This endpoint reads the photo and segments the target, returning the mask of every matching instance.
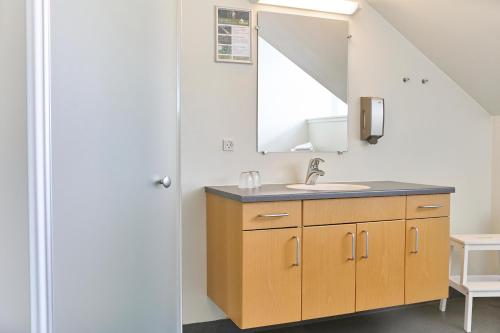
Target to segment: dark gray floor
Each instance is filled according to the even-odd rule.
[[[354,316],[346,317],[319,322],[309,323],[304,325],[278,328],[241,331],[235,325],[228,321],[220,321],[208,323],[188,325],[184,325],[184,333],[235,333],[246,332],[287,333],[435,333],[463,333],[464,297],[449,300],[446,313],[441,313],[438,309],[438,303],[429,303],[373,313],[358,314]],[[500,333],[500,299],[478,299],[474,300],[473,321],[473,333]]]

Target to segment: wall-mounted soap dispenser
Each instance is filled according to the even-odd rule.
[[[376,97],[361,97],[361,139],[367,141],[371,144],[377,144],[379,139],[384,136],[384,122],[385,116],[384,99]]]

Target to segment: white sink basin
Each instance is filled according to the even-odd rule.
[[[349,184],[329,183],[322,183],[324,184],[308,185],[304,184],[300,184],[288,185],[287,188],[292,189],[300,190],[317,191],[352,191],[367,190],[371,188],[369,186]]]

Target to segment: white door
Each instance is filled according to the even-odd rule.
[[[180,271],[179,248],[177,152],[177,0],[51,0],[51,57],[53,213],[53,324],[55,333],[180,333]],[[172,185],[168,189],[154,183],[164,176],[172,177]]]

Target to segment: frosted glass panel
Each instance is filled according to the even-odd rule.
[[[56,333],[151,333],[180,332],[179,305],[180,301],[177,210],[176,101],[176,0],[52,0],[51,5],[52,29],[52,62],[54,209],[53,281],[54,285],[54,324]],[[174,182],[170,190],[157,186],[154,181],[165,175],[173,177]]]

